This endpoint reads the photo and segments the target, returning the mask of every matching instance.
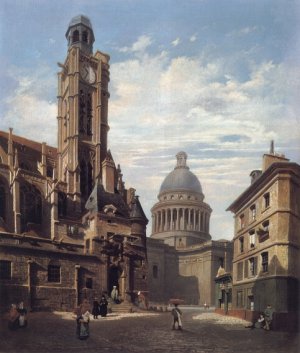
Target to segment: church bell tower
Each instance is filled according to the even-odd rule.
[[[87,16],[79,15],[72,19],[67,29],[66,36],[68,43],[68,52],[64,64],[59,63],[61,70],[58,75],[58,180],[66,183],[68,197],[71,201],[68,206],[69,212],[75,216],[81,213],[84,205],[92,190],[98,177],[102,178],[102,171],[101,166],[107,154],[107,136],[109,128],[107,119],[109,94],[108,90],[109,76],[109,56],[99,51],[93,52],[94,34],[91,22]]]

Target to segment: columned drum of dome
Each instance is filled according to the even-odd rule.
[[[168,174],[161,185],[158,197],[158,202],[152,207],[152,238],[163,239],[164,242],[177,248],[183,248],[195,244],[201,243],[211,239],[209,232],[209,226],[210,216],[212,211],[209,205],[204,202],[204,196],[201,185],[196,175],[192,173],[186,163],[187,155],[185,152],[180,152],[176,155],[177,163],[173,171]]]

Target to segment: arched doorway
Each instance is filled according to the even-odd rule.
[[[119,265],[114,265],[116,264],[109,266],[108,277],[108,292],[110,296],[110,294],[113,288],[113,286],[116,286],[119,292],[119,296],[120,295],[124,294],[120,292],[122,291],[120,280],[121,275],[123,271],[122,267]]]

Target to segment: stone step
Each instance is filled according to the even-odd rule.
[[[128,313],[132,312],[133,308],[133,306],[132,304],[127,302],[122,302],[124,303],[116,304],[111,304],[110,307],[112,311],[112,313]]]

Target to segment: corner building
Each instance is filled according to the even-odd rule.
[[[161,185],[158,197],[158,201],[152,208],[152,235],[147,241],[147,248],[149,268],[149,289],[150,300],[157,301],[166,301],[171,298],[178,297],[184,300],[186,304],[215,305],[215,284],[214,280],[220,266],[230,272],[232,257],[232,242],[224,240],[213,241],[209,231],[210,218],[212,210],[208,204],[204,202],[204,194],[200,183],[196,175],[190,171],[187,162],[187,153],[179,152],[176,156],[177,162],[175,168],[166,177]]]
[[[294,330],[299,326],[299,312],[300,250],[300,166],[290,161],[282,155],[274,153],[274,147],[270,148],[270,153],[264,155],[262,170],[251,171],[251,184],[227,209],[234,213],[235,225],[233,267],[232,277],[233,307],[230,314],[251,320],[255,320],[266,307],[270,303],[274,310],[273,329],[282,328]]]
[[[68,49],[65,61],[59,64],[58,81],[58,144],[57,148],[14,135],[11,128],[8,133],[0,131],[0,284],[1,308],[7,308],[9,304],[23,300],[32,309],[72,310],[84,297],[91,300],[105,292],[109,293],[114,285],[118,287],[121,298],[125,301],[134,301],[138,290],[147,291],[146,275],[147,271],[146,254],[146,226],[148,221],[133,188],[126,190],[120,166],[116,166],[107,144],[108,126],[109,74],[109,56],[99,51],[93,52],[94,35],[91,22],[87,17],[80,15],[71,20],[66,33]]]

